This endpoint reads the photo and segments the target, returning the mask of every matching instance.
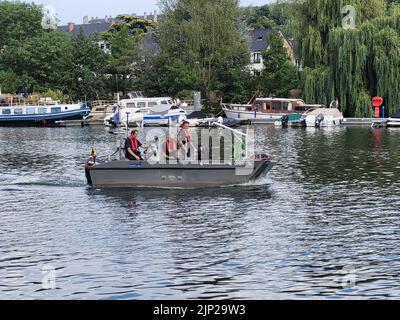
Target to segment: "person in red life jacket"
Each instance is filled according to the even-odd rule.
[[[169,136],[167,136],[165,142],[162,147],[161,151],[161,155],[163,159],[170,160],[177,160],[177,155],[178,157],[177,150],[178,152],[177,143],[175,137],[171,131],[169,134]]]
[[[184,121],[182,125],[182,127],[178,135],[178,148],[186,153],[187,157],[191,157],[191,150],[195,150],[192,137],[191,138],[190,130],[189,126],[190,126],[189,122],[185,121]]]
[[[143,160],[141,156],[140,149],[141,148],[149,148],[150,146],[143,144],[139,141],[137,139],[139,132],[138,130],[133,130],[130,135],[126,140],[125,144],[126,156],[129,160],[133,161],[137,160],[138,161]]]

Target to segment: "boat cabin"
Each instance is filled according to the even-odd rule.
[[[124,99],[120,101],[121,106],[127,108],[152,108],[157,106],[158,105],[171,105],[173,104],[172,99],[168,97],[152,98],[146,98],[140,97],[138,98],[128,99]]]
[[[288,113],[293,112],[306,111],[307,107],[304,101],[300,99],[294,99],[272,98],[259,98],[255,100],[252,106],[248,107],[248,111],[255,111],[265,113]]]
[[[18,116],[29,115],[29,116],[33,115],[54,114],[65,112],[74,111],[78,110],[83,108],[83,105],[55,105],[47,106],[43,105],[41,106],[26,106],[4,107],[0,107],[0,116]]]

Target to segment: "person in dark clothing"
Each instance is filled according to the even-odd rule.
[[[143,160],[141,156],[140,149],[141,148],[149,148],[150,146],[143,144],[139,141],[137,139],[139,132],[138,130],[134,130],[131,134],[126,140],[125,142],[126,158],[132,161],[136,161],[135,160],[139,161]]]

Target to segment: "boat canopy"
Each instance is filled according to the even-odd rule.
[[[294,113],[295,114],[290,114],[286,115],[289,119],[289,121],[296,121],[301,120],[302,116],[302,114]],[[282,121],[284,117],[282,117],[278,120]]]
[[[154,115],[163,115],[168,114],[168,113],[171,109],[174,106],[170,105],[168,105],[160,104],[156,106],[151,108],[149,112],[149,114]]]
[[[326,116],[341,117],[344,115],[338,109],[334,108],[318,108],[311,110],[305,114],[309,115],[313,115],[317,116],[321,114],[323,114]]]

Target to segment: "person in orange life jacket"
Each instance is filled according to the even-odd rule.
[[[161,156],[163,159],[170,160],[176,160],[177,158],[177,152],[178,148],[177,147],[177,143],[175,137],[171,131],[167,137],[166,136],[165,143],[163,143],[161,150]]]
[[[190,133],[189,122],[185,121],[184,121],[182,125],[182,127],[178,135],[178,148],[185,151],[188,157],[192,156],[191,155],[191,149],[195,150],[195,149],[192,138]]]
[[[143,160],[141,156],[140,149],[141,148],[149,148],[150,146],[143,144],[139,141],[137,139],[139,132],[138,130],[133,130],[130,136],[126,139],[125,144],[126,155],[127,159],[131,160],[132,161],[136,160],[138,161]]]

